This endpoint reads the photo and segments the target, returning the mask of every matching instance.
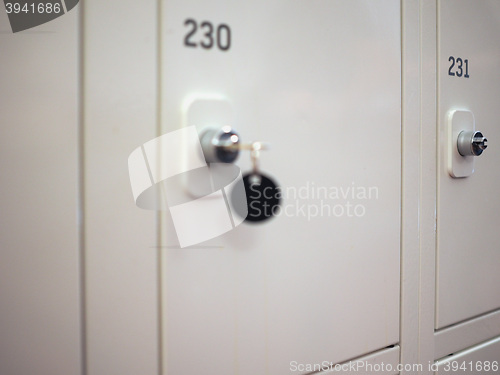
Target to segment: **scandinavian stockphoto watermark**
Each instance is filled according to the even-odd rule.
[[[250,215],[271,217],[306,218],[307,222],[319,217],[340,218],[361,218],[367,214],[366,201],[379,199],[378,186],[362,186],[353,182],[344,186],[322,186],[311,181],[299,186],[289,186],[281,188],[268,188],[251,184],[246,189],[240,169],[232,163],[206,163],[198,132],[193,125],[163,135],[147,142],[133,151],[128,158],[130,181],[135,202],[138,207],[145,209],[169,211],[181,248],[197,244],[219,236],[233,229],[247,219],[252,222]],[[268,202],[283,201],[283,205],[273,205]]]
[[[4,0],[5,10],[8,16],[12,31],[14,33],[35,27],[53,20],[65,14],[75,7],[79,2],[79,0]]]
[[[333,372],[336,373],[354,373],[359,372],[364,374],[383,373],[393,374],[403,371],[408,371],[412,373],[418,373],[424,370],[423,364],[399,364],[395,365],[391,363],[357,360],[359,361],[352,361],[345,363],[337,364],[327,361],[323,361],[320,363],[300,363],[297,361],[290,361],[290,371],[303,373],[306,372],[317,372],[319,371],[327,373]]]
[[[391,374],[405,372],[415,374],[421,373],[436,372],[440,370],[446,372],[458,372],[466,374],[474,372],[489,372],[496,373],[499,369],[499,361],[444,361],[443,363],[429,362],[427,364],[417,363],[401,363],[397,364],[382,362],[378,362],[375,360],[360,360],[337,364],[326,360],[319,363],[302,363],[295,361],[290,361],[290,371],[304,373],[320,372],[325,373],[358,373],[367,374],[384,373]]]
[[[249,206],[249,215],[266,215],[292,217],[301,217],[305,218],[309,221],[322,217],[327,217],[338,218],[342,217],[353,218],[360,218],[365,216],[367,212],[366,201],[379,199],[379,190],[377,186],[361,186],[352,181],[350,185],[338,186],[322,186],[308,180],[306,183],[300,186],[287,186],[276,190],[272,189],[253,189],[251,185],[247,193],[251,202]],[[266,200],[271,200],[277,198],[283,200],[283,204],[279,206],[266,205]],[[265,202],[258,205],[252,206],[254,201]]]

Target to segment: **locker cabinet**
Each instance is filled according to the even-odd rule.
[[[0,212],[0,373],[10,375],[21,373],[84,375],[121,374],[270,374],[309,373],[321,366],[362,361],[374,367],[384,362],[387,374],[415,374],[415,365],[423,365],[421,374],[444,373],[452,361],[499,361],[500,319],[498,229],[500,172],[495,108],[500,97],[500,6],[498,1],[448,0],[261,0],[238,2],[227,0],[84,0],[66,15],[32,29],[12,34],[4,11],[0,15],[0,136]],[[197,202],[208,185],[223,205],[189,216],[179,205],[160,211],[142,209],[136,204],[128,159],[135,149],[145,186],[152,185],[170,168],[187,171],[191,157],[203,155],[186,147],[186,138],[198,142],[204,131],[232,128],[247,149],[241,150],[231,169],[247,177],[253,167],[248,145],[257,140],[269,147],[259,153],[259,171],[273,179],[281,189],[281,202],[275,217],[260,223],[240,223],[234,215],[233,192],[210,182],[206,160],[198,160],[202,178],[183,172],[158,184],[167,204]],[[482,156],[463,159],[453,153],[460,127],[478,130],[491,142]],[[196,241],[183,242],[177,218],[198,228]],[[224,233],[207,240],[201,238],[219,225],[225,219]],[[455,174],[455,161],[475,161]],[[173,134],[183,134],[171,144],[157,141]]]

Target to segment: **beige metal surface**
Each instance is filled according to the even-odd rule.
[[[87,363],[88,375],[118,374],[123,375],[150,375],[158,373],[158,309],[156,215],[154,211],[141,210],[135,205],[130,189],[127,160],[133,149],[156,135],[157,91],[157,30],[156,25],[157,1],[84,1],[83,90],[84,100],[83,111],[84,139],[85,223]]]
[[[12,34],[3,5],[0,14],[0,192],[0,373],[7,375],[27,374],[48,375],[60,374],[71,375],[79,374],[81,369],[80,324],[80,282],[78,228],[78,122],[78,13],[74,11],[51,22],[18,34]]]

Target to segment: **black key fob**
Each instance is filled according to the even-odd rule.
[[[247,201],[248,213],[245,220],[249,222],[262,222],[276,215],[278,211],[281,200],[281,190],[271,178],[262,174],[251,173],[243,176],[243,179]]]

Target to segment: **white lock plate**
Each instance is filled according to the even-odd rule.
[[[455,178],[461,178],[470,176],[474,173],[475,161],[475,156],[463,156],[458,152],[457,143],[458,136],[462,131],[475,130],[475,121],[473,113],[467,110],[453,110],[448,112],[447,118],[448,136],[448,170],[450,175]]]
[[[229,101],[221,97],[208,97],[200,96],[188,102],[185,106],[184,117],[185,115],[184,126],[195,126],[199,134],[205,129],[210,127],[221,128],[225,126],[229,126],[234,127],[234,118],[233,107]]]

